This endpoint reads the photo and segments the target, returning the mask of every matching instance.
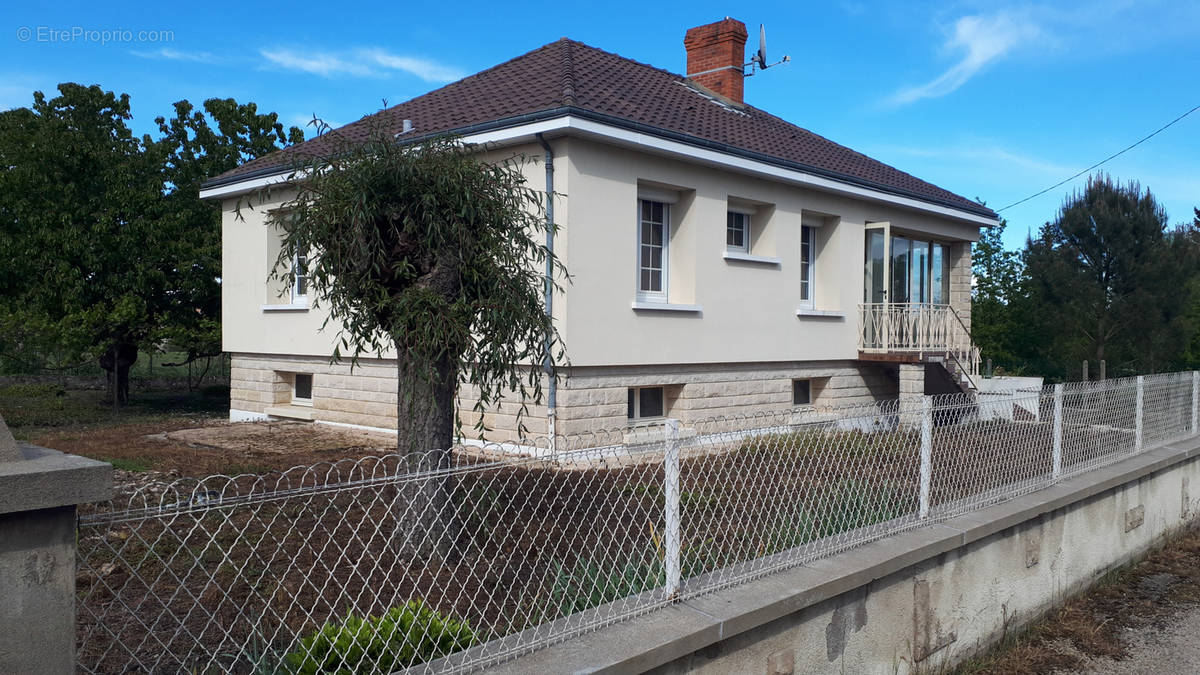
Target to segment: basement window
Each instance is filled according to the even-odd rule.
[[[796,379],[792,381],[793,405],[798,406],[807,405],[811,405],[812,401],[811,380],[807,379]]]
[[[292,405],[305,406],[312,406],[313,374],[297,373],[292,376],[292,394],[291,401]]]
[[[665,407],[664,387],[634,387],[628,389],[627,417],[631,420],[639,420],[658,419],[664,417]]]

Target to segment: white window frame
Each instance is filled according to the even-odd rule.
[[[640,196],[637,202],[637,229],[636,276],[637,302],[667,303],[669,289],[669,249],[671,224],[670,203]],[[643,229],[647,223],[642,216],[644,203],[656,203],[662,205],[663,215],[661,245],[661,289],[656,291],[643,289],[641,279],[644,267],[642,259],[643,239]]]
[[[750,250],[752,227],[752,215],[744,211],[730,208],[727,213],[726,251],[744,253],[748,254]],[[728,225],[731,219],[735,222],[740,221],[741,226],[742,244],[741,246],[729,243],[729,232],[736,229]]]
[[[799,307],[806,309],[815,309],[815,274],[817,254],[816,237],[816,227],[802,223],[801,232],[800,271],[801,278],[799,292],[800,296]],[[808,251],[807,262],[804,254],[806,246]]]
[[[666,387],[661,385],[649,386],[629,387],[628,392],[633,394],[633,416],[629,418],[628,401],[627,404],[627,419],[633,423],[642,423],[658,421],[665,419],[667,414],[667,406]],[[651,389],[658,389],[661,394],[661,404],[662,409],[660,415],[646,417],[641,414],[641,391]]]
[[[308,289],[310,278],[308,271],[309,258],[308,253],[302,254],[297,250],[293,252],[291,260],[293,276],[293,282],[291,288],[291,298],[292,304],[297,305],[307,304],[308,296]],[[300,262],[301,257],[305,260],[304,267],[304,275],[296,274],[297,270],[301,269]],[[301,279],[304,283],[304,293],[301,292]]]
[[[315,379],[311,373],[293,373],[291,379],[291,405],[300,406],[311,407],[313,404],[312,390],[315,383]],[[297,377],[309,377],[309,397],[305,398],[297,396]]]

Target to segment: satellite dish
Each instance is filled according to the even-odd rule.
[[[753,60],[757,62],[758,66],[763,69],[767,68],[766,53],[766,47],[765,28],[763,24],[760,24],[759,49]]]
[[[775,63],[767,63],[765,27],[760,23],[759,46],[757,51],[745,65],[750,67],[750,71],[743,74],[746,76],[752,76],[756,70],[764,70],[772,66],[783,64],[791,61],[790,57],[785,55],[781,60]]]

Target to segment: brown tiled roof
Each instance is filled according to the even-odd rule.
[[[411,120],[416,136],[510,126],[522,121],[572,114],[638,130],[852,183],[994,217],[992,210],[748,105],[732,107],[693,87],[685,77],[564,38],[526,54],[340,128],[337,133],[346,139],[365,138],[376,123],[391,132],[399,132],[405,119]],[[294,153],[319,152],[324,142],[320,137],[249,162],[208,181],[207,186],[228,184],[245,178],[277,172],[289,165]]]

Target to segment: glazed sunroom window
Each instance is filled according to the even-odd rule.
[[[867,231],[866,241],[864,301],[869,303],[949,305],[950,244],[895,235],[889,237],[883,230]]]

